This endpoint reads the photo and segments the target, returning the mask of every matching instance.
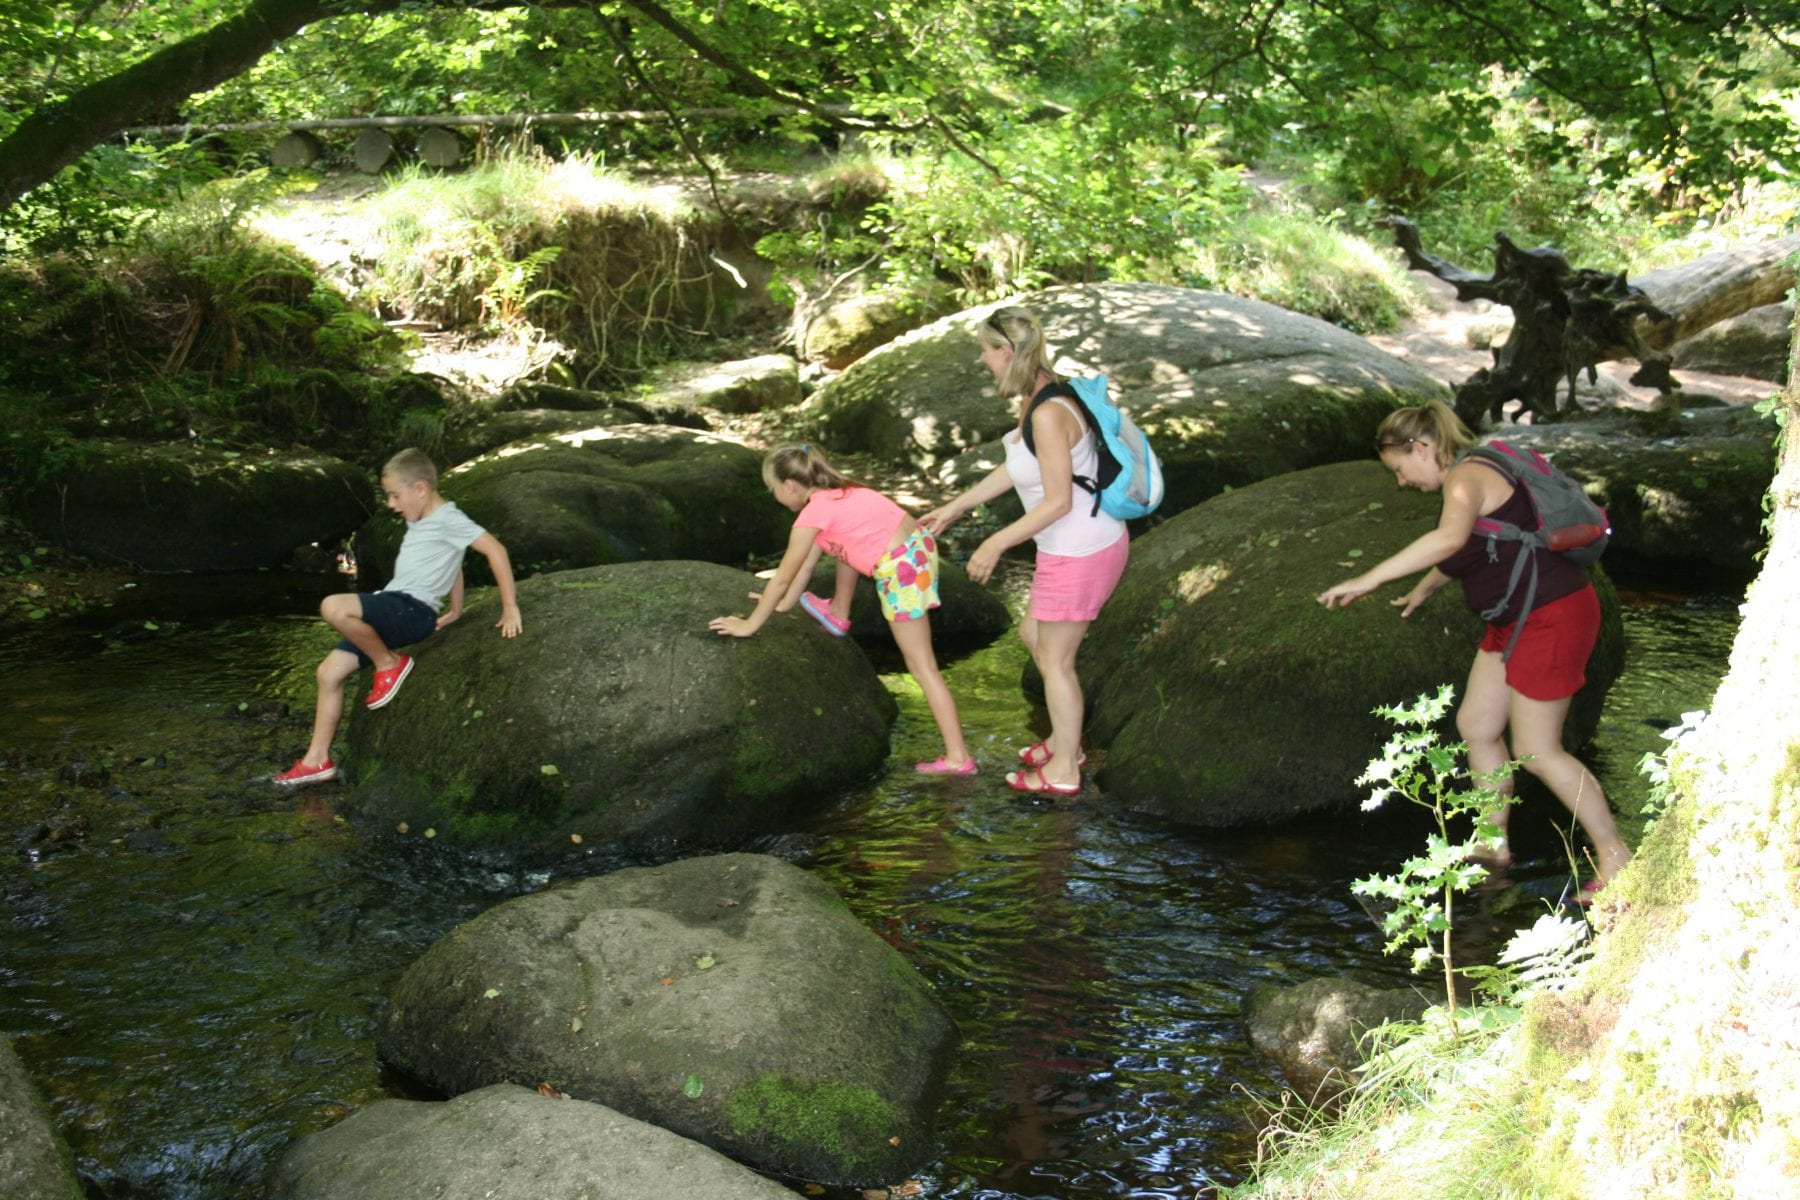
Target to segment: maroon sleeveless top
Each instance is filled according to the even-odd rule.
[[[1465,600],[1472,610],[1480,614],[1495,605],[1505,594],[1515,560],[1524,549],[1520,542],[1488,538],[1476,530],[1459,550],[1437,564],[1438,570],[1461,583]],[[1539,575],[1534,608],[1574,593],[1590,584],[1585,571],[1557,552],[1541,549],[1535,551]],[[1528,529],[1537,528],[1537,518],[1524,484],[1511,479],[1513,491],[1508,500],[1486,517]],[[1526,589],[1523,577],[1506,609],[1491,625],[1504,626],[1517,621]]]

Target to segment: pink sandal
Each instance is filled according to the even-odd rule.
[[[1033,744],[1018,753],[1019,761],[1027,767],[1040,767],[1049,762],[1053,756],[1049,749],[1047,739]],[[1084,750],[1079,753],[1077,761],[1078,767],[1086,766],[1088,759]]]
[[[939,775],[971,775],[977,773],[978,768],[976,761],[971,755],[960,764],[953,765],[947,762],[946,756],[941,756],[929,762],[920,762],[915,764],[915,771],[922,774]]]

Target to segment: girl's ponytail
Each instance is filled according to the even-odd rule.
[[[811,443],[781,445],[771,452],[764,459],[762,474],[765,485],[772,489],[782,482],[793,480],[810,489],[837,489],[869,486],[841,474],[830,465],[822,451]]]

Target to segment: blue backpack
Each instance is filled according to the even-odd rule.
[[[1094,496],[1093,514],[1103,511],[1122,520],[1140,519],[1154,511],[1163,500],[1164,484],[1161,463],[1147,438],[1126,413],[1110,400],[1105,375],[1049,384],[1034,396],[1025,414],[1023,437],[1026,448],[1035,455],[1031,419],[1038,406],[1056,395],[1073,400],[1097,436],[1097,478],[1076,475],[1074,483]]]

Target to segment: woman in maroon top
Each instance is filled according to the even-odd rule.
[[[1538,554],[1538,594],[1511,656],[1502,660],[1518,617],[1519,599],[1489,627],[1476,653],[1456,719],[1474,774],[1491,772],[1508,760],[1507,733],[1513,754],[1567,806],[1594,845],[1599,878],[1583,890],[1583,903],[1632,857],[1621,841],[1598,781],[1562,744],[1563,724],[1573,695],[1581,688],[1600,624],[1599,602],[1584,572],[1561,555],[1476,535],[1475,524],[1483,516],[1533,528],[1535,519],[1528,492],[1499,466],[1477,458],[1457,461],[1475,440],[1449,406],[1436,402],[1395,411],[1379,426],[1377,441],[1380,458],[1401,486],[1444,493],[1438,526],[1368,570],[1319,594],[1326,607],[1343,606],[1385,584],[1425,570],[1408,594],[1393,601],[1405,618],[1453,578],[1461,582],[1466,600],[1477,613],[1488,609],[1503,597],[1518,553]],[[1496,866],[1510,864],[1510,850],[1504,845],[1485,859]],[[1504,837],[1506,809],[1494,815]]]

